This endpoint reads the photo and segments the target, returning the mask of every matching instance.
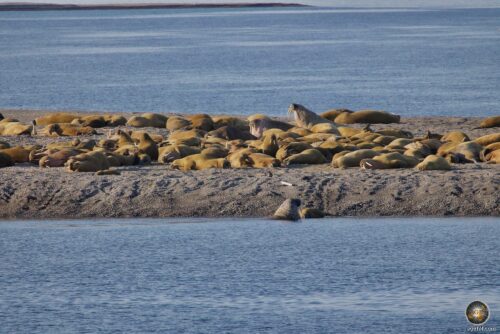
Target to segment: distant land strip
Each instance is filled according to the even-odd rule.
[[[0,4],[0,11],[35,11],[58,10],[108,10],[131,9],[162,9],[203,8],[231,8],[254,7],[308,7],[307,5],[295,3],[221,3],[203,4],[199,3],[185,4],[148,3],[144,4],[137,3],[123,4],[87,4],[83,5],[69,4],[34,3],[19,3],[12,2]]]

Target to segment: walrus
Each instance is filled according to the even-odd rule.
[[[26,135],[30,135],[34,132],[34,127],[31,125],[24,124],[19,122],[7,122],[0,124],[0,135],[3,136],[13,136]]]
[[[301,142],[293,142],[291,143],[287,143],[281,146],[280,147],[276,153],[276,158],[282,161],[289,157],[293,155],[301,152],[308,149],[312,149],[313,148],[309,143]]]
[[[223,147],[217,146],[212,146],[210,147],[204,148],[200,153],[203,158],[208,159],[224,158],[228,156],[229,152],[229,150]]]
[[[291,104],[288,109],[288,113],[293,114],[296,125],[303,128],[310,129],[317,124],[326,123],[333,124],[331,125],[336,126],[335,123],[318,115],[312,111],[303,106],[299,104]],[[340,133],[336,130],[335,134],[340,135]]]
[[[90,127],[86,127],[68,123],[56,123],[46,126],[42,131],[42,133],[48,136],[54,137],[61,136],[72,136],[89,135],[93,135],[97,134],[94,128]]]
[[[483,161],[487,162],[489,164],[500,164],[500,149],[496,149],[496,150],[490,152],[483,156]]]
[[[386,148],[391,149],[405,149],[405,145],[406,146],[409,144],[413,143],[413,140],[404,138],[399,138],[392,141],[392,142],[387,145],[386,144]]]
[[[213,116],[212,118],[214,126],[214,130],[224,126],[230,126],[235,127],[243,131],[250,131],[249,125],[247,121],[243,119],[237,117],[231,116]]]
[[[370,159],[380,154],[381,153],[374,150],[368,149],[363,149],[355,151],[351,152],[348,152],[341,156],[335,155],[332,160],[332,166],[337,168],[359,167],[361,160],[366,159]]]
[[[248,168],[253,166],[253,162],[250,158],[249,156],[254,153],[258,153],[257,149],[253,148],[243,148],[228,154],[227,159],[232,167],[230,168]]]
[[[332,109],[322,113],[320,116],[333,122],[335,122],[335,118],[341,114],[345,112],[346,113],[352,113],[353,111],[348,109],[342,108],[338,109]]]
[[[373,139],[373,143],[380,144],[385,146],[390,144],[392,142],[397,139],[397,138],[393,136],[389,136],[381,135]]]
[[[360,161],[360,166],[364,169],[384,169],[407,168],[412,168],[416,166],[419,162],[419,160],[413,157],[407,156],[397,152],[391,152],[389,153],[385,153],[374,157],[370,159],[364,159]]]
[[[39,166],[43,168],[52,167],[63,167],[68,160],[72,157],[83,153],[82,150],[67,148],[68,149],[63,149],[55,151],[50,150],[39,153]],[[35,159],[30,156],[30,160],[34,161]]]
[[[0,168],[9,167],[14,165],[14,161],[10,156],[10,155],[3,153],[0,150]]]
[[[289,129],[293,128],[293,125],[287,123],[282,121],[274,120],[265,115],[260,114],[256,114],[248,117],[247,119],[249,123],[250,129],[250,133],[257,138],[261,138],[265,130],[270,129],[279,129],[284,131],[288,131]]]
[[[105,120],[107,128],[108,127],[112,127],[125,126],[127,122],[127,120],[124,116],[118,115],[103,115],[104,120]]]
[[[276,154],[279,148],[278,140],[274,134],[272,134],[272,135],[264,137],[262,141],[262,143],[258,148],[265,154],[274,157]]]
[[[126,124],[127,126],[136,127],[147,127],[162,128],[166,128],[166,125],[168,118],[167,116],[155,113],[145,113],[139,116],[134,116],[129,119]]]
[[[168,142],[171,144],[181,144],[180,140],[183,141],[182,144],[193,146],[200,146],[202,139],[206,134],[203,130],[193,129],[191,130],[178,130],[170,133],[168,137]]]
[[[137,146],[140,153],[148,154],[152,161],[157,161],[158,159],[158,148],[157,144],[147,133],[143,133]]]
[[[214,124],[213,120],[209,115],[205,114],[194,114],[196,115],[191,115],[185,116],[186,119],[191,122],[191,127],[195,129],[199,129],[205,131],[210,131],[214,129]]]
[[[12,160],[16,163],[22,163],[29,162],[29,157],[32,150],[32,149],[21,146],[14,146],[14,147],[3,149],[0,150],[1,153],[5,154],[10,156]]]
[[[492,116],[494,117],[489,117],[482,120],[479,126],[481,128],[487,128],[500,127],[500,116]]]
[[[363,130],[363,129],[340,126],[341,127],[337,127],[338,131],[342,137],[350,137],[358,134],[362,132]]]
[[[308,135],[312,133],[313,132],[308,129],[307,129],[299,127],[293,127],[287,131],[287,133],[291,133],[296,134],[300,137],[303,137]]]
[[[470,139],[468,135],[463,132],[459,131],[452,131],[443,135],[440,140],[443,142],[454,142],[458,143],[470,141]]]
[[[375,133],[386,136],[391,136],[399,138],[406,138],[410,139],[414,137],[412,133],[409,131],[399,129],[395,129],[387,128],[386,129],[382,129],[377,131],[375,131]]]
[[[319,150],[315,149],[308,149],[293,155],[287,158],[283,161],[283,165],[287,166],[294,164],[322,164],[327,162],[327,161],[323,154]]]
[[[460,155],[464,157],[465,159],[464,163],[465,162],[474,162],[476,163],[480,161],[480,155],[483,149],[484,149],[483,146],[475,142],[471,141],[467,142],[461,143],[454,147],[451,151],[451,153]]]
[[[491,144],[496,142],[500,142],[500,131],[499,133],[495,133],[483,136],[478,138],[473,141],[483,146],[487,146]]]
[[[340,124],[353,124],[357,123],[372,124],[382,124],[399,123],[401,118],[399,115],[394,114],[383,111],[371,110],[359,110],[361,111],[350,112],[346,112],[342,113],[335,118],[335,123]]]
[[[325,216],[325,214],[322,210],[313,208],[309,208],[305,207],[300,210],[300,215],[302,219],[315,219],[324,218]]]
[[[253,140],[257,138],[254,136],[249,132],[245,131],[233,126],[229,125],[230,126],[223,126],[209,132],[208,133],[207,135],[210,136],[216,137],[228,140],[240,139],[245,140]]]
[[[107,158],[105,154],[101,152],[92,151],[87,153],[80,154],[69,158],[65,165],[67,171],[74,172],[96,172],[100,170],[106,170],[110,168],[110,165]]]
[[[256,168],[270,168],[279,167],[281,162],[277,159],[269,155],[262,153],[253,153],[247,156],[250,162],[251,167]]]
[[[275,212],[272,217],[273,219],[282,220],[297,221],[301,219],[299,209],[301,202],[299,199],[288,199],[283,202]]]
[[[170,117],[169,117],[166,123],[166,129],[170,131],[174,131],[178,130],[185,129],[191,126],[192,123],[188,120],[183,117],[177,116],[172,116]]]
[[[444,158],[436,155],[428,155],[423,161],[416,165],[416,169],[423,171],[426,170],[451,170],[451,166],[449,162]]]
[[[481,161],[485,162],[489,161],[488,160],[487,156],[492,152],[498,150],[500,150],[500,142],[496,142],[486,146],[482,151],[481,150],[480,157]]]
[[[187,156],[200,153],[201,149],[196,147],[185,145],[168,145],[170,146],[159,147],[159,154],[158,161],[164,164],[173,162],[175,160],[183,158]]]
[[[103,116],[99,115],[87,115],[89,116],[85,116],[77,118],[69,123],[81,126],[88,126],[94,128],[101,128],[106,126],[107,125],[106,121]]]
[[[70,123],[74,120],[79,118],[80,116],[76,114],[72,113],[60,112],[56,112],[58,113],[51,113],[38,117],[33,121],[34,125],[41,126],[45,126],[56,123]]]
[[[4,117],[2,113],[0,113],[0,121],[4,119]]]
[[[207,159],[201,154],[195,154],[173,161],[171,165],[173,169],[179,169],[184,171],[191,170],[199,170],[215,168],[229,168],[230,164],[226,158]]]

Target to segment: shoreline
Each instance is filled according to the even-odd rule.
[[[35,165],[22,164],[0,169],[0,220],[90,218],[164,218],[168,217],[245,218],[270,217],[284,199],[292,197],[301,198],[304,206],[321,209],[331,216],[342,217],[369,217],[392,216],[396,217],[485,216],[500,217],[500,166],[489,164],[454,164],[451,171],[430,171],[422,172],[412,169],[362,170],[358,168],[338,169],[327,164],[317,165],[299,165],[294,167],[265,169],[215,169],[186,172],[172,169],[169,165],[155,164],[148,166],[117,167],[121,175],[96,176],[92,173],[68,173],[62,168],[41,168]],[[415,135],[424,134],[427,129],[440,133],[460,129],[475,139],[481,135],[498,132],[498,129],[474,129],[482,118],[470,117],[433,117],[403,118],[401,124],[373,125],[374,130],[386,127],[411,130]],[[44,144],[56,141],[68,141],[75,137],[43,137],[17,136],[0,138],[14,145]],[[44,113],[44,110],[0,110],[7,117],[14,117],[26,122]],[[97,129],[98,135],[84,137],[96,139],[103,138],[110,128]],[[167,135],[167,129],[144,128],[147,131]],[[290,182],[293,186],[283,186],[280,181]],[[133,113],[118,113],[129,116]]]
[[[226,3],[200,4],[196,3],[188,4],[171,4],[153,3],[143,4],[137,3],[125,4],[89,4],[85,5],[45,3],[41,4],[33,3],[10,3],[0,4],[0,11],[40,11],[63,10],[111,10],[134,9],[180,9],[203,8],[242,8],[293,7],[310,7],[310,6],[298,3],[271,3]]]

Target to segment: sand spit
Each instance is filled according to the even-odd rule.
[[[96,176],[92,173],[66,173],[63,168],[40,168],[34,165],[24,164],[0,169],[0,218],[11,219],[134,217],[269,217],[284,199],[292,197],[300,198],[305,206],[319,208],[334,216],[500,216],[500,165],[478,164],[455,164],[452,171],[432,171],[420,172],[414,169],[364,170],[357,168],[335,169],[328,165],[303,166],[267,169],[218,169],[184,172],[162,165],[120,167],[121,175]],[[474,138],[485,134],[495,132],[499,129],[473,129],[479,124],[480,118],[404,118],[401,123],[390,127],[407,129],[417,134],[430,130],[441,133],[459,128]],[[69,138],[56,138],[19,136],[0,138],[12,144],[45,143]],[[27,121],[44,112],[38,111],[0,110],[4,115]],[[104,136],[108,129],[98,129],[98,137]],[[166,130],[154,129],[161,133],[166,134]],[[292,185],[282,185],[282,180]]]

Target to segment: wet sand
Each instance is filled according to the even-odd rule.
[[[0,169],[0,218],[7,219],[134,217],[261,217],[270,216],[284,199],[292,197],[300,198],[305,206],[319,208],[334,216],[500,216],[500,165],[480,164],[454,164],[452,171],[428,171],[422,172],[412,169],[387,170],[335,169],[327,164],[314,166],[299,166],[291,168],[259,169],[223,169],[185,172],[172,169],[166,165],[120,167],[121,175],[97,176],[92,173],[68,173],[62,168],[43,169],[33,165],[26,164]],[[498,131],[498,129],[472,129],[479,124],[480,118],[428,117],[424,118],[403,118],[401,124],[372,126],[376,129],[390,127],[406,129],[418,135],[424,134],[427,130],[440,133],[460,129],[473,138]],[[16,137],[0,137],[13,145],[20,144],[47,143],[56,140],[69,140],[71,137],[57,138],[20,136]],[[15,117],[23,121],[29,121],[43,112],[27,110],[0,110],[5,117]],[[103,137],[109,129],[97,129],[100,134],[94,138]],[[164,129],[147,129],[157,133],[168,134]],[[289,182],[292,186],[281,185],[281,181]]]

